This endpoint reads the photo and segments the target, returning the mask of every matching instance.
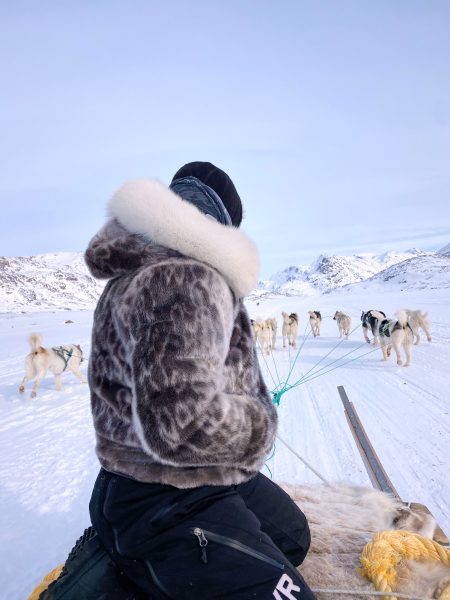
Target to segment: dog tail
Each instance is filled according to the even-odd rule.
[[[378,320],[382,321],[386,318],[385,317],[381,312],[374,310],[373,310],[369,312],[371,312],[372,316]]]
[[[408,321],[407,314],[405,310],[400,310],[398,311],[397,311],[395,316],[396,316],[398,322],[402,328],[405,328],[407,325]]]
[[[36,352],[41,345],[42,345],[43,337],[41,334],[37,333],[31,333],[28,339],[31,347],[32,352]]]

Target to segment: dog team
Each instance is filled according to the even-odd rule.
[[[363,311],[361,317],[362,329],[365,341],[371,343],[367,332],[372,332],[374,347],[380,346],[383,354],[383,360],[388,360],[393,348],[396,354],[398,366],[403,364],[400,351],[403,346],[406,357],[405,366],[409,366],[411,358],[411,346],[420,343],[420,328],[425,332],[428,342],[431,342],[430,325],[427,314],[420,310],[403,309],[397,312],[394,319],[388,319],[384,312],[375,310]],[[251,321],[254,339],[263,354],[269,355],[275,348],[276,341],[277,323],[275,317],[264,319],[260,318]],[[297,345],[299,318],[297,313],[282,312],[283,321],[282,332],[283,348],[290,345],[295,349]],[[351,317],[341,311],[337,310],[332,319],[336,321],[340,339],[344,336],[347,340],[351,329]],[[309,323],[313,337],[320,336],[322,317],[319,311],[312,310],[308,311]]]
[[[380,346],[383,354],[383,360],[388,360],[393,348],[399,366],[403,364],[400,350],[402,346],[406,356],[405,367],[410,365],[412,344],[417,345],[420,341],[419,330],[423,330],[428,341],[431,342],[430,325],[427,314],[420,310],[403,309],[397,312],[394,319],[388,319],[384,312],[376,310],[362,311],[361,318],[363,337],[370,344],[369,331],[373,337],[374,347]],[[66,371],[70,371],[85,384],[86,380],[80,370],[83,354],[81,347],[76,344],[47,348],[42,347],[42,335],[33,332],[29,337],[31,349],[25,360],[25,375],[19,387],[19,392],[24,392],[26,383],[31,380],[35,379],[30,397],[36,397],[40,383],[49,370],[54,374],[56,390],[61,390],[61,375]],[[277,322],[275,317],[265,319],[259,318],[251,321],[253,336],[257,346],[263,354],[269,355],[276,348]],[[299,317],[297,313],[282,312],[282,345],[296,349],[299,323]],[[340,338],[349,336],[351,327],[351,317],[338,309],[332,319],[336,321]],[[313,310],[308,311],[309,323],[313,337],[320,336],[322,317],[320,311]]]
[[[258,318],[251,321],[253,336],[258,346],[263,354],[270,354],[273,349],[275,349],[277,326],[276,318],[272,317],[265,319]],[[297,313],[293,313],[282,312],[283,321],[282,328],[283,349],[287,346],[291,346],[295,349],[297,345],[299,318]],[[320,335],[320,327],[322,319],[320,311],[309,311],[309,320],[312,333],[315,337]]]

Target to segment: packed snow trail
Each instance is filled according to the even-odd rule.
[[[309,298],[281,297],[247,304],[251,316],[276,316],[278,320],[277,350],[266,361],[260,358],[261,367],[269,387],[287,377],[295,356],[293,350],[281,349],[281,310],[299,312],[301,334],[307,329],[307,310],[321,310],[325,317],[320,338],[307,337],[288,382],[294,383],[319,362],[339,341],[336,323],[329,317],[338,308],[351,315],[356,327],[362,309],[380,309],[391,315],[398,307],[422,308],[430,311],[433,341],[413,347],[412,364],[409,369],[397,367],[393,358],[387,363],[381,362],[381,351],[373,352],[304,383],[284,394],[279,407],[280,435],[327,480],[343,480],[356,484],[371,485],[346,421],[336,386],[343,385],[355,406],[372,443],[394,485],[404,500],[423,502],[433,512],[446,533],[450,533],[449,499],[450,495],[450,379],[448,373],[450,362],[450,301],[444,294],[424,291],[408,295],[381,294],[360,296],[336,293]],[[69,372],[62,376],[62,392],[55,391],[53,376],[49,373],[42,383],[36,399],[30,400],[31,383],[22,396],[17,389],[23,376],[24,358],[29,350],[27,337],[33,330],[44,334],[44,346],[78,342],[88,357],[92,312],[57,312],[0,316],[0,381],[0,497],[2,508],[0,515],[0,577],[3,600],[23,600],[45,573],[64,560],[75,541],[89,523],[88,506],[91,491],[99,466],[94,450],[94,435],[91,421],[88,386],[82,384]],[[262,471],[269,476],[269,470],[277,481],[321,483],[282,443],[277,443],[274,454]],[[360,327],[320,362],[319,370],[363,343]],[[364,345],[347,358],[372,350],[370,346]],[[81,368],[85,375],[87,362]]]
[[[307,337],[289,380],[293,384],[312,368],[308,377],[318,377],[288,391],[282,396],[279,410],[281,435],[327,479],[342,480],[371,485],[346,421],[336,386],[343,385],[356,408],[371,441],[387,472],[403,500],[422,502],[428,506],[446,532],[450,533],[449,495],[450,481],[450,378],[448,372],[450,361],[450,326],[449,294],[427,292],[400,294],[382,294],[358,297],[338,293],[309,298],[275,298],[248,304],[251,317],[278,315],[282,310],[298,312],[300,317],[299,331],[303,334],[308,310],[322,310],[322,315],[327,315],[322,324],[321,337],[315,338]],[[372,346],[361,344],[363,336],[360,328],[336,348],[339,341],[336,324],[331,317],[338,308],[352,316],[352,329],[358,324],[361,311],[376,307],[390,315],[403,306],[429,310],[433,340],[429,345],[423,337],[420,345],[413,347],[411,368],[397,367],[393,356],[389,362],[381,361],[381,350],[372,351]],[[318,482],[317,477],[307,469],[279,443],[268,465],[277,481]],[[295,355],[294,350],[280,349],[280,341],[274,354],[281,380],[285,380]],[[268,386],[276,375],[269,356],[261,364]],[[358,349],[341,362],[353,360],[339,367],[339,361],[327,369],[327,365],[354,349]],[[326,360],[321,360],[333,348]]]

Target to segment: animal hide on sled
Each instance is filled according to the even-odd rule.
[[[311,531],[312,540],[310,550],[305,560],[299,569],[309,586],[313,589],[376,591],[374,585],[356,570],[361,566],[360,557],[364,547],[372,538],[372,534],[379,531],[397,529],[407,530],[432,539],[437,522],[429,515],[413,513],[398,500],[382,492],[368,488],[358,487],[342,484],[299,486],[280,484],[283,488],[295,501],[307,517]],[[438,598],[443,586],[450,582],[450,567],[434,563],[419,563],[406,560],[398,570],[398,581],[395,591],[422,597]],[[366,600],[372,596],[348,594],[316,593],[318,600]]]
[[[317,600],[365,600],[379,596],[358,594],[358,592],[376,592],[373,584],[358,573],[361,552],[375,532],[396,529],[407,530],[431,538],[437,525],[430,515],[413,513],[399,501],[384,493],[371,489],[341,484],[298,486],[281,484],[283,488],[291,496],[308,518],[312,539],[310,551],[299,569],[309,586],[314,590],[351,590],[353,594],[338,594],[334,592],[315,592]],[[405,560],[397,570],[398,579],[395,591],[421,598],[439,598],[450,584],[450,567],[437,563],[421,563]],[[50,574],[42,584],[37,587],[28,600],[36,600],[49,583],[58,577],[60,567]]]

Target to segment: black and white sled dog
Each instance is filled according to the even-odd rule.
[[[401,366],[403,363],[400,351],[402,345],[406,356],[405,368],[410,366],[411,353],[411,349],[413,341],[413,332],[408,322],[406,311],[400,309],[396,314],[396,319],[391,319],[383,318],[383,314],[377,311],[371,311],[373,315],[378,321],[378,332],[380,339],[383,356],[383,360],[388,361],[393,347],[396,354],[397,360],[397,365]]]
[[[386,319],[385,313],[381,311],[371,310],[366,312],[362,311],[361,319],[362,325],[362,329],[364,337],[366,342],[370,344],[370,340],[368,334],[368,330],[370,329],[374,338],[374,346],[377,347],[379,339],[378,330],[378,325],[379,317],[375,316],[375,313],[381,315],[381,319]]]
[[[34,378],[36,379],[32,388],[31,397],[36,397],[38,387],[45,376],[48,370],[52,371],[55,377],[55,386],[57,391],[61,390],[61,375],[66,370],[70,371],[84,383],[88,383],[80,371],[80,365],[83,360],[83,353],[80,346],[75,344],[49,348],[42,347],[42,335],[37,333],[32,333],[29,337],[29,341],[31,348],[31,353],[27,355],[25,362],[26,372],[19,389],[22,394],[25,390],[25,386],[28,381]]]
[[[430,325],[427,314],[420,310],[403,309],[407,315],[408,322],[413,332],[415,338],[414,345],[418,345],[420,341],[419,328],[425,332],[428,342],[431,342],[432,340],[430,332]]]
[[[318,311],[308,311],[309,317],[309,321],[312,333],[313,333],[314,337],[319,336],[320,336],[320,329],[322,317],[321,318],[321,313]]]

